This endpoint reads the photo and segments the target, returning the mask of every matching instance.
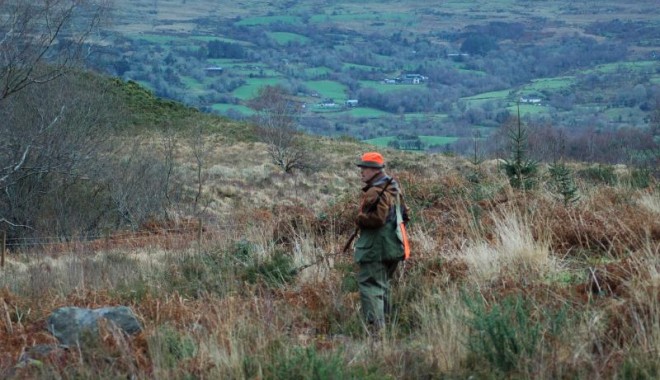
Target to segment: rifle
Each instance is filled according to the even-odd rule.
[[[373,212],[377,206],[382,196],[387,189],[390,184],[393,180],[393,177],[390,177],[383,188],[379,193],[375,201],[369,208],[366,212]],[[359,233],[360,229],[361,228],[357,227],[356,228],[344,246],[341,252],[345,254],[350,247],[353,241]]]

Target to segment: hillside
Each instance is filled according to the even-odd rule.
[[[496,161],[474,162],[451,156],[382,150],[388,161],[387,171],[402,183],[411,212],[412,258],[401,267],[394,290],[395,314],[380,342],[370,338],[361,322],[355,272],[350,256],[338,254],[351,232],[360,184],[354,160],[371,147],[350,139],[339,140],[305,135],[300,138],[315,161],[314,169],[286,174],[272,162],[255,126],[201,113],[156,97],[133,84],[101,79],[93,85],[99,90],[109,85],[118,109],[129,110],[110,140],[122,142],[99,160],[121,158],[107,189],[124,217],[136,216],[164,191],[163,210],[134,228],[107,231],[101,238],[76,240],[74,236],[59,235],[59,240],[13,240],[0,277],[0,293],[4,312],[0,322],[0,373],[3,378],[234,378],[238,379],[345,378],[654,378],[658,376],[660,293],[660,187],[649,173],[627,167],[567,162],[568,174],[553,177],[545,164],[540,164],[536,187],[524,191],[513,188]],[[81,349],[61,347],[46,330],[49,313],[61,306],[95,307],[129,305],[144,328],[138,335],[125,335],[109,326],[101,329],[101,340],[84,341]],[[566,183],[573,181],[578,197],[566,198]],[[99,200],[78,213],[105,207]],[[86,175],[84,183],[106,181]],[[81,184],[79,195],[79,206],[86,192]],[[125,188],[113,194],[113,183]],[[103,195],[104,186],[90,187]]]
[[[145,84],[161,96],[178,100],[204,111],[242,119],[254,114],[248,103],[264,85],[281,85],[307,106],[299,124],[310,133],[327,136],[349,136],[378,145],[418,137],[423,150],[466,153],[473,137],[479,135],[490,150],[490,137],[519,108],[525,121],[538,126],[550,125],[562,131],[570,144],[588,137],[591,130],[610,132],[624,128],[647,129],[658,95],[658,9],[651,0],[622,3],[614,0],[594,2],[508,0],[488,1],[447,1],[436,4],[412,0],[396,2],[302,1],[243,2],[219,5],[212,1],[186,0],[183,11],[181,0],[142,1],[116,1],[114,16],[103,33],[90,64],[102,71]],[[591,158],[575,153],[575,159],[586,160]]]

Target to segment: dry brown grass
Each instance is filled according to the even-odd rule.
[[[467,179],[474,170],[459,159],[386,151],[392,165],[388,170],[402,183],[413,218],[410,228],[414,256],[402,268],[395,290],[396,318],[379,344],[368,338],[360,319],[359,302],[350,255],[336,255],[354,228],[353,221],[360,184],[353,162],[363,147],[353,144],[320,140],[315,148],[326,164],[313,174],[283,175],[266,162],[262,145],[223,146],[220,142],[209,155],[208,178],[204,188],[210,202],[200,215],[187,215],[179,208],[174,221],[145,223],[142,231],[125,238],[53,248],[50,252],[12,252],[0,278],[0,373],[5,377],[124,377],[178,379],[191,375],[206,378],[266,378],[302,357],[299,349],[307,349],[317,355],[319,366],[337,357],[349,373],[365,375],[373,367],[378,377],[415,378],[415,374],[446,374],[450,376],[517,376],[535,378],[620,376],[630,363],[652,375],[657,368],[643,358],[659,354],[660,344],[659,253],[660,245],[657,190],[634,190],[622,187],[585,186],[579,203],[567,208],[542,189],[520,194],[510,188],[492,163],[483,164],[479,184]],[[476,314],[465,302],[467,296],[483,299],[489,311],[511,297],[521,297],[532,305],[529,323],[544,323],[562,310],[566,316],[559,334],[545,324],[534,357],[521,357],[510,374],[500,372],[466,344]],[[66,305],[93,307],[121,304],[131,306],[146,327],[141,335],[129,338],[108,329],[98,347],[86,352],[56,350],[38,366],[15,367],[22,352],[37,344],[52,344],[55,340],[45,332],[45,319],[54,308]],[[266,262],[279,252],[291,258],[294,268],[314,263],[289,281],[275,285],[240,274],[253,262],[239,256],[249,254],[254,263]],[[177,157],[182,163],[191,157],[183,149]],[[198,241],[198,219],[203,221],[202,239]],[[247,254],[236,248],[239,243],[249,247]],[[249,160],[240,160],[247,148],[251,152]],[[470,365],[476,360],[482,363],[481,370]]]

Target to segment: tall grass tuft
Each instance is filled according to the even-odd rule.
[[[529,222],[515,212],[505,212],[494,218],[493,242],[485,240],[469,243],[463,252],[457,253],[456,256],[464,260],[468,265],[472,278],[479,283],[487,283],[503,277],[513,278],[525,282],[537,282],[549,272],[555,270],[555,261],[550,254],[549,244],[543,239],[535,239]]]
[[[416,301],[412,307],[417,312],[418,328],[415,334],[419,345],[426,348],[425,354],[419,358],[437,371],[444,373],[450,373],[460,370],[467,357],[469,351],[464,338],[468,335],[469,325],[466,318],[470,313],[457,288],[453,287],[445,290],[440,290],[434,287],[428,286],[420,299]]]

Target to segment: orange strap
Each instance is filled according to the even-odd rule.
[[[396,202],[396,215],[398,228],[397,235],[403,246],[404,252],[404,260],[409,259],[410,255],[410,248],[409,241],[406,230],[402,215],[401,207],[400,194],[397,193]]]
[[[405,260],[409,259],[410,255],[410,247],[405,225],[404,223],[400,223],[399,225],[401,232],[402,241],[404,250],[404,260]]]

